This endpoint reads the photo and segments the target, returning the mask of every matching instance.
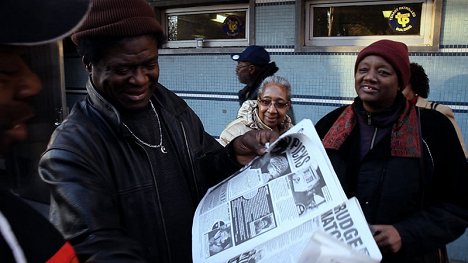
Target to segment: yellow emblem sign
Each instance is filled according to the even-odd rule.
[[[391,13],[389,17],[389,24],[391,28],[395,31],[400,32],[405,32],[413,28],[414,24],[415,24],[417,19],[417,15],[416,12],[409,7],[405,6],[401,6],[396,8],[391,12]]]

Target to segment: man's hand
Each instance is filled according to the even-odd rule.
[[[254,158],[259,155],[263,155],[266,149],[265,144],[270,143],[274,141],[278,138],[278,134],[272,131],[264,130],[252,130],[234,139],[233,144],[234,153],[238,162],[243,165],[247,164]]]
[[[374,238],[377,244],[381,249],[384,252],[389,252],[396,253],[400,250],[402,245],[401,238],[398,231],[397,230],[394,226],[390,225],[372,225],[373,230],[375,231]]]

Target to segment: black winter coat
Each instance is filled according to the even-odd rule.
[[[159,194],[165,189],[158,189],[158,172],[161,164],[150,162],[146,148],[138,144],[121,122],[117,110],[97,93],[93,86],[87,82],[88,96],[76,105],[68,117],[56,130],[52,136],[48,148],[41,158],[39,171],[42,178],[50,187],[52,192],[51,211],[51,220],[55,225],[74,246],[81,262],[91,258],[93,262],[173,262],[170,256],[179,253],[189,254],[185,262],[191,262],[191,247],[169,246],[166,231],[167,224],[181,223],[164,220]],[[179,207],[180,211],[188,210],[193,212],[208,188],[236,171],[240,166],[229,157],[228,148],[224,148],[211,136],[205,132],[202,124],[198,117],[183,100],[159,84],[152,99],[153,103],[160,111],[174,147],[178,152],[174,155],[174,159],[184,172],[185,181],[180,184],[186,186],[185,192],[192,196],[192,205],[185,207]],[[191,225],[192,217],[187,217],[184,225]],[[180,193],[168,193],[175,196]]]
[[[0,262],[54,262],[71,263],[76,261],[76,255],[69,242],[66,242],[62,236],[46,218],[18,196],[6,189],[0,188],[0,215],[2,219],[0,226]],[[23,257],[17,251],[22,251]],[[15,239],[17,242],[10,242]]]
[[[466,162],[454,128],[448,119],[437,111],[420,109],[420,117],[423,145],[423,160],[415,158],[391,157],[390,152],[390,133],[379,142],[360,161],[359,154],[360,150],[359,125],[356,126],[339,150],[326,149],[329,157],[344,189],[348,197],[356,196],[359,200],[369,224],[391,224],[398,230],[402,240],[402,249],[396,254],[389,254],[383,253],[383,262],[441,262],[440,257],[444,257],[445,245],[463,234],[468,224],[467,195],[463,193],[468,189]],[[319,135],[322,139],[347,105],[333,111],[317,122],[316,128]]]

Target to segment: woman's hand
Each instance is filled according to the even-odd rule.
[[[381,249],[384,252],[389,252],[396,253],[400,250],[402,245],[401,240],[400,234],[399,233],[395,227],[391,225],[372,225],[372,229],[374,230],[374,238],[377,244]]]

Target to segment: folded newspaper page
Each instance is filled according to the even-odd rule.
[[[266,154],[255,159],[239,171],[214,187],[210,188],[198,206],[194,217],[192,231],[192,250],[193,262],[220,262],[227,263],[282,262],[353,263],[380,262],[382,256],[375,242],[358,202],[355,198],[347,199],[320,140],[311,121],[304,119],[270,145]]]

